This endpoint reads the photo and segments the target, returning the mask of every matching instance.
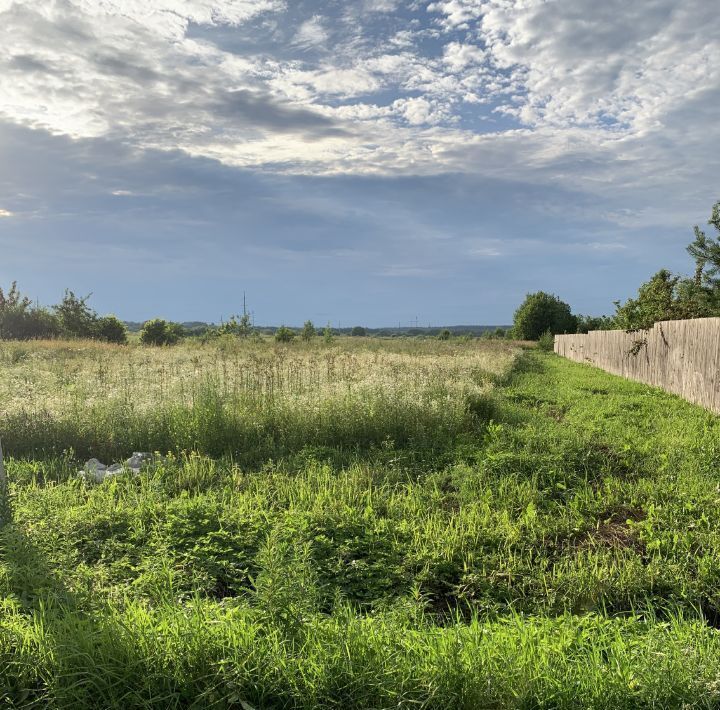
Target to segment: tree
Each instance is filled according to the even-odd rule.
[[[717,234],[709,237],[695,224],[694,229],[695,239],[688,245],[687,250],[695,261],[696,267],[693,281],[697,287],[706,286],[716,289],[720,286],[720,232],[720,200],[713,205],[711,216],[707,223],[714,227]]]
[[[95,326],[95,334],[99,339],[110,343],[121,344],[126,344],[128,340],[127,329],[123,322],[113,315],[107,315],[97,319]]]
[[[73,291],[66,288],[62,301],[53,308],[57,316],[63,335],[73,338],[94,338],[97,318],[97,313],[86,304],[92,294],[82,297],[77,297]]]
[[[516,337],[527,340],[538,340],[544,332],[549,331],[552,335],[566,333],[574,333],[577,325],[576,318],[572,314],[568,304],[560,300],[557,296],[540,291],[526,296],[524,301],[514,314],[514,323],[513,330]]]
[[[310,341],[318,334],[315,327],[311,320],[307,320],[304,324],[301,334],[302,339],[306,342]]]
[[[172,345],[176,344],[184,334],[182,326],[177,323],[168,322],[159,318],[155,318],[145,323],[140,334],[140,341],[142,344],[155,346]]]
[[[707,223],[715,229],[715,235],[708,235],[696,225],[694,229],[694,238],[686,249],[695,262],[694,275],[690,278],[674,275],[666,269],[662,269],[640,287],[637,297],[629,299],[623,304],[616,300],[615,326],[626,330],[647,329],[657,322],[665,320],[686,319],[720,315],[720,200],[713,205],[711,216]]]
[[[323,339],[326,345],[332,344],[334,337],[332,329],[329,323],[328,323],[323,330]]]
[[[367,335],[367,329],[361,326],[356,326],[352,328],[351,332],[351,336],[359,337],[363,337]]]
[[[449,329],[445,328],[437,336],[439,340],[443,340],[446,341],[451,339],[451,332]]]
[[[282,325],[275,333],[274,337],[276,342],[285,343],[291,343],[295,336],[295,332],[289,328],[284,325]]]
[[[0,287],[0,339],[24,340],[56,337],[60,331],[58,321],[54,314],[44,308],[33,306],[31,300],[20,293],[16,282],[13,282],[6,293]]]
[[[616,307],[615,322],[619,328],[626,330],[634,330],[651,328],[654,323],[666,320],[682,319],[688,317],[690,304],[687,299],[679,298],[681,279],[665,269],[661,269],[647,282],[641,286],[635,299],[630,299],[621,305],[619,301],[615,303]]]
[[[241,316],[232,315],[228,322],[224,323],[218,328],[217,333],[219,335],[233,335],[245,338],[252,333],[251,319],[249,313],[245,313]]]
[[[602,330],[607,330],[616,327],[615,324],[614,318],[610,316],[599,316],[577,315],[577,321],[576,332],[580,334],[586,334],[591,331]]]

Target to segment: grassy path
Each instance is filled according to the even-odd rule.
[[[550,355],[532,351],[489,393],[466,400],[470,418],[460,417],[423,457],[400,438],[356,453],[352,460],[317,446],[256,468],[198,455],[171,457],[140,478],[128,476],[97,486],[77,480],[66,458],[8,462],[15,522],[0,531],[0,698],[10,707],[468,708],[671,708],[720,707],[720,474],[720,419],[677,398]],[[415,428],[419,414],[406,419]]]

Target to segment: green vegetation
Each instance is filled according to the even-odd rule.
[[[245,338],[252,334],[253,331],[250,314],[244,312],[242,316],[233,315],[227,322],[222,324],[218,329],[207,329],[201,334],[205,335],[209,332],[214,335],[219,336],[237,336]]]
[[[720,315],[720,201],[713,206],[708,224],[715,230],[715,236],[709,236],[698,227],[694,227],[694,239],[686,249],[696,263],[693,277],[674,275],[666,269],[662,269],[640,287],[637,297],[624,303],[616,302],[615,327],[630,330],[649,328],[657,321],[716,316]]]
[[[311,341],[317,334],[316,328],[311,320],[307,320],[304,324],[301,334],[302,339],[307,342]]]
[[[585,333],[595,330],[621,329],[628,331],[651,328],[655,322],[720,316],[720,200],[713,207],[708,224],[715,230],[715,236],[708,235],[697,226],[693,227],[695,239],[686,248],[696,263],[693,277],[676,276],[666,269],[661,269],[647,282],[640,286],[637,297],[628,299],[625,303],[615,301],[615,314],[611,316],[592,316],[572,314],[569,306],[555,296],[541,291],[528,295],[516,312],[513,330],[514,337],[529,340],[538,340],[543,333],[548,332],[552,335],[566,333]]]
[[[317,340],[280,348],[270,339],[155,349],[74,343],[0,343],[0,434],[5,444],[14,520],[0,531],[0,696],[8,707],[499,708],[710,708],[720,704],[720,498],[717,487],[720,419],[677,398],[537,350],[521,352],[509,341],[339,339],[329,345]],[[142,475],[124,474],[96,485],[76,477],[78,462],[91,454],[114,461],[137,448],[165,453]]]
[[[570,306],[554,295],[540,291],[536,293],[528,294],[523,302],[514,314],[513,332],[515,337],[524,340],[538,340],[543,333],[548,332],[552,335],[566,333],[575,333],[577,326],[577,319],[571,312]]]
[[[117,344],[125,344],[127,340],[127,330],[124,324],[112,315],[100,316],[86,304],[90,297],[79,298],[71,290],[66,290],[61,302],[49,309],[34,305],[30,298],[20,292],[14,281],[6,293],[0,287],[0,340],[22,340],[45,339],[57,337],[94,339]]]
[[[274,335],[275,341],[279,343],[291,343],[294,339],[296,335],[295,331],[291,329],[284,325],[277,329]]]
[[[140,334],[140,342],[145,345],[158,346],[173,345],[177,344],[184,335],[183,328],[180,324],[166,321],[160,318],[156,318],[146,322]]]

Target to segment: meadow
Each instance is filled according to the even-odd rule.
[[[5,707],[107,708],[664,708],[720,708],[720,419],[671,395],[519,344],[501,341],[339,338],[332,344],[231,340],[166,348],[123,347],[81,342],[0,343],[0,427],[10,484],[11,520],[0,529],[0,698]],[[158,451],[156,461],[138,477],[128,472],[97,485],[76,475],[84,459],[120,460],[136,450]]]

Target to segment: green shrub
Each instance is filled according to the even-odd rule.
[[[546,330],[540,337],[538,340],[538,348],[544,351],[554,351],[554,337],[550,330]]]
[[[317,334],[316,328],[311,320],[307,320],[304,324],[301,336],[304,341],[307,342],[311,341]]]
[[[48,310],[37,306],[33,306],[31,300],[19,292],[16,282],[13,282],[6,294],[0,287],[0,339],[15,340],[24,340],[56,337],[60,333],[60,328],[57,318]]]
[[[170,345],[174,345],[182,338],[184,334],[182,326],[177,323],[168,322],[162,319],[156,318],[145,323],[140,335],[140,340],[142,344],[157,346]]]
[[[98,318],[95,324],[94,331],[97,338],[106,342],[118,344],[125,344],[129,341],[126,325],[114,315],[109,315]]]
[[[283,324],[275,333],[274,337],[276,342],[283,343],[288,343],[292,342],[296,335],[294,331]]]
[[[80,298],[73,291],[66,289],[61,303],[53,307],[59,322],[62,334],[72,338],[93,338],[96,334],[97,314],[87,305],[90,295]]]

